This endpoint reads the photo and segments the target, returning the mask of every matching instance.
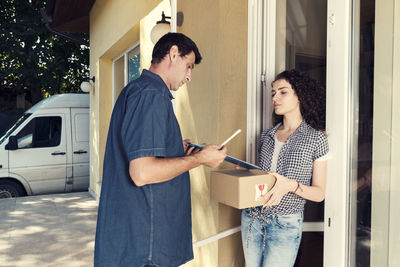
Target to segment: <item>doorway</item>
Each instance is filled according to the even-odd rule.
[[[270,128],[272,124],[271,83],[276,75],[284,70],[295,69],[306,73],[319,82],[322,87],[326,89],[327,61],[327,0],[297,0],[259,1],[249,1],[249,18],[251,12],[253,17],[249,21],[249,37],[254,41],[249,43],[249,54],[259,55],[260,60],[251,61],[250,55],[248,75],[249,77],[248,88],[255,88],[248,92],[248,139],[247,145],[248,149],[247,160],[256,163],[258,157],[256,149],[259,137],[262,130]],[[324,244],[324,203],[307,202],[304,213],[303,236],[295,266],[323,266]]]
[[[285,70],[294,69],[304,72],[317,81],[324,88],[326,88],[326,68],[327,12],[327,1],[317,0],[287,0],[283,1],[276,1],[275,52],[275,75]],[[323,257],[324,229],[323,225],[324,217],[324,202],[319,203],[315,202],[307,201],[304,212],[303,235],[295,265],[296,267],[307,266],[323,266]],[[268,99],[265,105],[270,105],[271,101]],[[268,95],[268,88],[265,95]]]
[[[397,259],[397,253],[389,253],[396,242],[390,243],[390,222],[392,214],[391,197],[399,194],[390,194],[391,186],[396,181],[391,160],[396,142],[392,128],[398,127],[395,118],[396,98],[391,96],[397,93],[395,83],[390,79],[395,79],[395,44],[394,32],[398,29],[393,11],[396,7],[393,2],[370,0],[337,1],[295,0],[269,1],[249,0],[248,93],[247,161],[257,162],[256,146],[258,134],[264,129],[271,127],[271,113],[270,84],[276,74],[285,69],[295,68],[306,72],[326,87],[326,124],[331,156],[328,162],[328,176],[325,203],[322,205],[309,203],[306,208],[303,238],[297,261],[295,266],[382,266],[391,259]],[[377,239],[386,241],[378,243]]]

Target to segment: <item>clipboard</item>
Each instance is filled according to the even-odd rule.
[[[231,156],[227,155],[225,159],[223,160],[225,161],[233,164],[246,169],[256,169],[261,170],[263,169],[258,166],[245,161],[241,160]],[[189,146],[197,148],[201,150],[203,147],[203,146],[193,143],[188,143]]]

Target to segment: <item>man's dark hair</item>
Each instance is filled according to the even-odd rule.
[[[151,63],[154,64],[160,63],[164,57],[168,54],[172,46],[176,44],[181,57],[185,56],[193,51],[195,55],[195,64],[199,64],[201,62],[202,58],[198,49],[195,43],[189,38],[183,34],[179,33],[167,33],[158,40],[154,47],[152,55],[152,59]]]

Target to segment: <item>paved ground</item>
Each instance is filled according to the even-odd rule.
[[[0,199],[0,267],[7,267],[21,266],[26,267],[45,267],[49,266],[68,267],[93,266],[93,257],[94,241],[97,213],[97,203],[86,191],[81,193],[58,194],[8,199]]]

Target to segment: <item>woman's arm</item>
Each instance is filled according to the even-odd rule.
[[[323,201],[325,197],[326,186],[327,166],[327,160],[323,161],[314,161],[313,166],[312,186],[308,186],[300,184],[299,183],[299,187],[295,194],[305,199],[317,202]]]
[[[317,202],[323,201],[325,197],[327,164],[327,160],[323,161],[314,161],[313,165],[312,184],[311,186],[307,186],[300,183],[298,185],[297,181],[289,179],[281,175],[276,173],[270,173],[277,178],[275,186],[266,194],[265,198],[269,200],[263,205],[264,207],[269,206],[278,205],[280,202],[283,196],[289,192],[295,192],[295,194],[305,199]]]

